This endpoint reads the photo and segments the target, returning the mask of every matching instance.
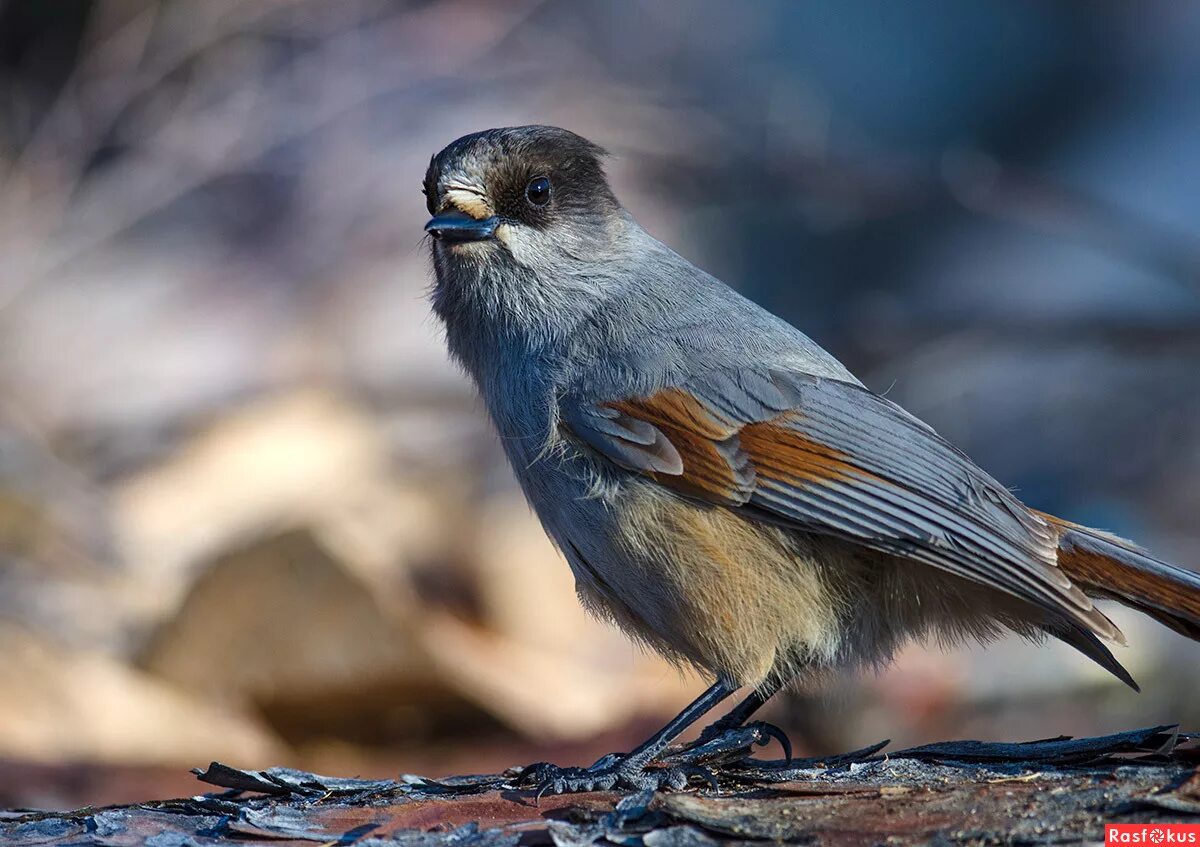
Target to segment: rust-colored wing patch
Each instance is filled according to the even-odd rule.
[[[649,397],[628,399],[605,404],[625,415],[650,423],[661,431],[675,448],[682,460],[683,470],[681,474],[649,473],[657,482],[685,494],[728,504],[744,504],[755,487],[753,470],[737,443],[738,424],[720,416],[686,391],[672,388],[661,391]]]
[[[864,476],[863,471],[852,464],[849,455],[837,449],[821,443],[786,425],[787,421],[798,417],[799,413],[793,412],[774,420],[749,424],[742,429],[739,438],[741,447],[749,457],[759,476],[798,486],[851,480],[854,476]]]
[[[627,399],[603,404],[659,427],[682,431],[687,430],[703,437],[715,440],[725,440],[736,434],[741,424],[719,415],[687,391],[677,388],[668,388],[648,397]]]
[[[852,463],[848,454],[808,437],[788,424],[802,414],[793,410],[768,420],[747,423],[729,420],[684,390],[672,387],[647,397],[622,400],[605,405],[631,417],[654,425],[668,438],[683,459],[683,474],[649,473],[659,483],[690,494],[719,498],[723,502],[746,502],[747,487],[758,478],[767,478],[789,485],[804,485],[846,481],[856,477],[870,476]]]

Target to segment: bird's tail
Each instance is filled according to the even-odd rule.
[[[1146,614],[1189,638],[1200,641],[1200,574],[1156,559],[1126,540],[1047,515],[1042,515],[1059,532],[1058,563],[1065,574],[1090,596],[1114,599]]]

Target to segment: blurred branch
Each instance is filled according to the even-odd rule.
[[[1,187],[5,205],[0,211],[6,238],[7,290],[0,289],[0,307],[79,252],[120,232],[133,221],[214,175],[211,171],[171,185],[153,184],[158,196],[148,199],[137,194],[136,167],[117,168],[111,178],[116,190],[110,198],[132,204],[141,201],[142,211],[126,216],[105,214],[97,232],[74,247],[60,247],[52,241],[75,206],[89,167],[121,116],[186,65],[205,59],[218,63],[222,57],[211,55],[217,45],[236,34],[250,34],[258,23],[283,9],[294,9],[314,0],[264,0],[254,3],[220,0],[204,5],[207,15],[198,16],[194,6],[186,14],[152,1],[109,35],[101,34],[102,23],[115,17],[116,0],[98,3],[85,43],[84,53],[62,91],[6,173]],[[169,117],[185,122],[193,116],[173,112]],[[106,211],[123,208],[116,201]]]
[[[318,25],[297,13],[308,10],[327,12],[327,6],[314,0],[224,0],[200,20],[152,4],[92,47],[3,182],[4,284],[0,291],[0,309],[13,302],[21,293],[195,189],[220,176],[244,170],[271,151],[320,130],[378,98],[406,90],[421,91],[430,72],[414,73],[415,64],[425,57],[388,45],[422,44],[423,16],[403,9],[364,27],[364,15],[378,11],[382,3],[356,4],[357,14],[317,15]],[[532,2],[488,16],[475,12],[475,26],[455,43],[461,52],[441,58],[445,73],[475,60],[513,31],[540,2]],[[278,62],[264,54],[247,57],[235,36],[286,36],[315,42],[296,58]],[[133,110],[142,125],[124,139],[130,147],[103,167],[88,171],[97,152]],[[229,90],[229,63],[258,61],[259,73],[238,78],[239,87]],[[364,67],[361,56],[388,56],[389,64]],[[187,81],[172,85],[172,77],[187,66]]]

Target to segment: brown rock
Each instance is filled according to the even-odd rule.
[[[0,675],[6,680],[0,703],[0,756],[47,762],[65,760],[123,763],[160,763],[187,764],[217,755],[218,750],[239,761],[268,761],[280,755],[281,745],[255,718],[237,710],[205,702],[185,690],[128,667],[99,652],[61,648],[25,630],[9,625],[0,626]]]
[[[427,658],[418,610],[388,601],[332,555],[308,531],[298,530],[263,539],[213,561],[193,584],[178,614],[153,637],[142,659],[143,666],[156,675],[214,699],[252,702],[278,731],[294,742],[334,736],[364,742],[393,740],[423,733],[435,722],[463,720],[478,724],[480,716],[448,685]]]

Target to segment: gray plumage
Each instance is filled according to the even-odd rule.
[[[1121,585],[1107,584],[1095,546],[1063,547],[1068,524],[1031,510],[924,423],[867,389],[831,355],[790,325],[739,295],[647,234],[619,205],[605,181],[599,148],[573,134],[551,127],[517,127],[467,135],[433,158],[426,181],[436,281],[431,297],[452,353],[477,383],[528,500],[570,564],[584,602],[663,654],[735,685],[768,685],[846,665],[883,663],[911,637],[987,639],[1007,629],[1027,637],[1058,636],[1133,685],[1101,640],[1123,642],[1120,632],[1093,604],[1089,595],[1118,597],[1180,628],[1200,624],[1200,581],[1188,571],[1141,568],[1130,544],[1104,536],[1149,586],[1136,603]]]

